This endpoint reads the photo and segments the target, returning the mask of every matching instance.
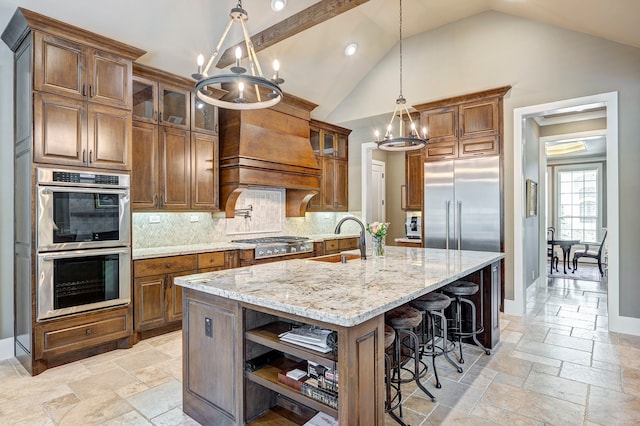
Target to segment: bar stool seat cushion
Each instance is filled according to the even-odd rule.
[[[395,338],[395,332],[393,328],[388,325],[385,325],[384,334],[384,347],[387,348],[393,345]]]
[[[409,329],[417,327],[422,322],[422,315],[420,311],[408,305],[403,305],[386,313],[385,318],[386,323],[395,329]]]
[[[475,283],[467,281],[458,281],[444,287],[443,290],[447,293],[451,294],[455,296],[468,296],[473,295],[477,293],[479,289],[479,285]]]
[[[410,302],[410,305],[421,311],[439,311],[448,307],[451,302],[449,297],[441,293],[433,292],[422,296]]]

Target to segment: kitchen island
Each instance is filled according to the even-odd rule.
[[[384,313],[394,308],[461,278],[480,283],[478,318],[486,326],[480,341],[491,348],[499,340],[500,269],[501,253],[387,247],[384,258],[352,259],[342,264],[340,256],[293,260],[175,278],[175,282],[183,288],[183,411],[203,424],[234,425],[288,418],[292,424],[301,424],[312,412],[321,411],[339,419],[340,424],[383,425],[384,418]],[[277,372],[300,359],[311,361],[330,367],[336,360],[340,387],[338,409],[303,395],[298,390],[278,382]],[[277,335],[298,324],[308,324],[336,331],[338,338],[338,355],[322,353],[280,341]],[[245,362],[273,350],[285,353],[286,357],[254,371],[245,371]]]

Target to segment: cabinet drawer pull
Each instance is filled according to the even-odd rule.
[[[166,266],[166,268],[171,268],[172,264],[171,266],[171,263],[167,263]]]
[[[83,149],[82,154],[82,162],[85,163],[86,161],[86,150]]]
[[[93,151],[91,149],[89,152],[89,163],[93,163],[93,154],[92,156]]]
[[[85,332],[86,335],[91,335],[92,331],[90,328],[88,329],[86,329]]]

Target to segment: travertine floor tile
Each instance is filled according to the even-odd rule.
[[[501,425],[508,426],[544,426],[544,422],[526,417],[513,412],[490,405],[481,401],[481,402],[476,405],[471,414],[477,417],[480,417]]]
[[[523,387],[525,389],[571,402],[582,405],[586,405],[588,389],[588,385],[583,383],[566,379],[559,377],[533,371],[526,380]]]
[[[478,417],[467,414],[458,410],[442,406],[438,406],[428,418],[425,425],[439,425],[448,424],[476,426],[487,425],[485,426],[493,425],[493,423]]]
[[[98,374],[92,375],[82,379],[69,382],[69,385],[76,395],[81,399],[88,399],[101,393],[113,390],[130,384],[136,381],[136,378],[119,368],[114,368]]]
[[[587,417],[589,421],[604,425],[636,425],[640,424],[640,399],[634,396],[602,388],[595,386],[591,386],[591,390],[589,396]]]
[[[502,409],[516,412],[522,415],[551,424],[576,425],[582,425],[584,417],[585,408],[584,406],[511,386],[498,383],[492,383],[483,396],[482,401]]]
[[[625,393],[636,396],[636,397],[640,398],[640,369],[626,368],[623,367],[622,371],[623,389]]]
[[[139,393],[128,398],[127,401],[147,418],[152,418],[157,416],[170,410],[181,406],[182,400],[182,384],[175,379],[154,388]]]
[[[622,390],[621,376],[619,372],[613,372],[592,367],[565,362],[561,368],[560,377],[566,378],[568,379],[598,386],[618,391]]]
[[[62,418],[58,423],[60,426],[73,425],[100,424],[120,416],[133,410],[133,407],[113,392],[104,392],[95,397],[80,401],[71,408]]]
[[[591,361],[591,354],[587,352],[558,346],[549,344],[526,341],[521,341],[517,346],[517,350],[523,352],[544,357],[586,365],[590,365]]]
[[[545,340],[544,343],[560,346],[566,348],[576,349],[587,352],[591,352],[593,348],[593,341],[588,339],[584,339],[575,337],[565,336],[553,333],[550,333]]]

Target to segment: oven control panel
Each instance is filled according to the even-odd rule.
[[[128,188],[130,183],[130,179],[129,175],[116,173],[108,174],[103,174],[80,171],[42,168],[38,168],[37,171],[38,184],[43,185],[75,186],[88,187],[109,187]]]

